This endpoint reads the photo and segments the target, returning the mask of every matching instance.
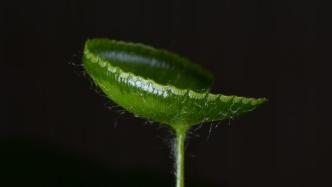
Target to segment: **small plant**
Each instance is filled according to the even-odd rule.
[[[85,45],[83,62],[85,70],[93,80],[109,98],[134,115],[139,116],[166,125],[174,131],[176,138],[175,145],[176,167],[176,187],[184,187],[184,145],[187,131],[195,125],[206,122],[220,121],[227,119],[232,119],[242,114],[253,110],[258,106],[267,100],[264,98],[248,98],[236,96],[227,96],[220,94],[215,94],[209,93],[209,89],[212,83],[212,75],[207,71],[195,64],[193,64],[187,59],[171,52],[154,48],[141,44],[130,43],[105,39],[93,39],[87,41]]]

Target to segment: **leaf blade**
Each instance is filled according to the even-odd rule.
[[[189,126],[204,122],[222,120],[236,117],[244,113],[249,112],[265,102],[266,98],[261,98],[257,99],[234,96],[227,96],[220,94],[212,94],[207,92],[212,82],[212,76],[207,71],[200,68],[199,66],[193,65],[187,60],[172,53],[156,49],[140,44],[127,43],[110,40],[99,40],[87,40],[84,51],[84,67],[90,76],[109,98],[133,114],[164,124],[170,125],[174,128],[178,128],[179,124]],[[168,75],[169,71],[175,71],[181,77],[174,78],[174,74]],[[164,68],[156,68],[157,64],[164,64]],[[108,56],[101,55],[101,51],[107,52]],[[163,76],[156,78],[157,73],[164,74]],[[139,60],[141,64],[137,65]]]

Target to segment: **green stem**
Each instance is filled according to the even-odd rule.
[[[184,160],[185,154],[185,142],[187,129],[176,129],[176,136],[175,147],[176,165],[176,187],[184,187],[184,164],[185,158]]]

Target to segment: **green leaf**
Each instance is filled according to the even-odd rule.
[[[207,71],[185,58],[173,53],[141,44],[129,43],[105,39],[94,39],[86,41],[84,52],[84,67],[90,76],[109,98],[130,112],[137,116],[143,117],[164,124],[169,125],[175,129],[187,129],[194,125],[205,122],[216,121],[234,118],[242,114],[253,110],[258,106],[267,100],[264,98],[248,98],[236,96],[228,96],[209,93],[209,89],[212,83],[212,75]]]

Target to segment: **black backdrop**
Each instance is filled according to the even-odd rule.
[[[299,186],[329,186],[331,174],[330,167],[332,141],[330,137],[329,104],[328,89],[331,85],[329,78],[330,29],[329,6],[319,1],[273,0],[269,1],[251,0],[224,1],[170,0],[166,1],[138,0],[98,1],[58,0],[54,1],[9,1],[1,3],[1,89],[0,162],[0,186],[145,186],[173,186],[172,159],[167,141],[171,136],[167,129],[156,125],[147,124],[144,120],[136,119],[108,102],[100,93],[96,93],[94,88],[84,76],[80,67],[83,44],[87,38],[103,37],[144,43],[174,51],[184,55],[212,71],[216,79],[213,91],[229,94],[269,98],[269,103],[254,112],[232,121],[223,122],[209,134],[210,126],[203,126],[190,134],[186,158],[186,178],[188,186],[228,186],[232,187]]]

